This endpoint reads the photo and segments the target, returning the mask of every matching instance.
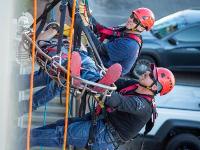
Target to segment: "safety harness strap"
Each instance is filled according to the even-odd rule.
[[[37,25],[40,21],[40,24],[36,32],[36,37],[38,37],[38,36],[41,32],[46,22],[47,18],[47,14],[62,0],[55,0],[51,3],[48,3],[45,8],[42,14],[37,18],[36,23]],[[33,23],[30,27],[31,29],[33,27]]]
[[[141,45],[142,41],[140,37],[139,36],[134,34],[128,33],[123,32],[123,31],[121,32],[112,28],[103,28],[98,32],[101,34],[100,39],[101,43],[102,42],[107,38],[110,36],[119,37],[117,38],[121,37],[125,37],[130,38],[136,41],[137,41],[138,44]]]
[[[122,95],[131,96],[136,94],[128,94],[128,92],[133,91],[136,89],[138,89],[136,88],[140,85],[138,84],[134,84],[132,85],[127,87],[120,90],[120,92]],[[154,101],[153,100],[153,97],[149,95],[137,94],[140,96],[146,99],[150,102]]]

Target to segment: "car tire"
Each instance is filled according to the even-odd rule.
[[[151,63],[155,63],[155,60],[150,56],[142,55],[144,56],[139,57],[139,58],[136,63],[136,64],[132,70],[133,77],[134,76],[137,78],[139,78],[139,76],[146,72],[149,68],[149,66]]]
[[[166,150],[186,150],[184,149],[191,150],[200,150],[200,140],[195,136],[191,134],[180,134],[172,138],[169,142],[166,147]]]

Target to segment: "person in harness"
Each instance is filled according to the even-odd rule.
[[[87,5],[81,1],[79,5],[79,11],[80,17],[76,14],[76,24],[75,29],[81,28],[83,25],[88,27],[88,31],[97,49],[105,67],[108,67],[116,62],[121,64],[122,68],[122,75],[128,74],[133,67],[139,55],[142,44],[142,39],[141,34],[144,30],[149,31],[153,27],[155,20],[154,14],[150,9],[146,8],[138,8],[132,11],[131,14],[126,23],[125,26],[120,26],[108,28],[98,23],[95,19],[90,13]],[[72,0],[70,0],[68,4],[69,10],[71,10],[72,4]],[[106,42],[102,42],[106,39],[109,40]],[[76,44],[79,45],[81,44]]]
[[[155,119],[156,115],[154,100],[154,96],[159,93],[161,96],[166,94],[170,92],[173,88],[175,84],[175,80],[174,76],[171,71],[165,68],[160,67],[156,67],[153,65],[150,66],[151,70],[147,71],[139,78],[138,82],[134,81],[124,81],[120,80],[116,82],[119,84],[117,92],[112,93],[111,97],[107,97],[104,102],[105,107],[106,111],[105,115],[100,115],[101,110],[95,113],[100,116],[93,125],[90,114],[87,115],[83,118],[69,118],[67,141],[68,144],[74,146],[78,148],[82,148],[86,147],[95,150],[99,150],[106,149],[111,150],[116,149],[119,145],[123,144],[128,141],[135,137],[142,128],[146,125],[145,135],[151,130],[151,129]],[[57,122],[42,127],[36,128],[31,130],[31,146],[40,146],[57,147],[61,147],[63,143],[64,125],[64,120],[58,120]],[[22,142],[25,141],[25,133],[21,140]],[[91,134],[91,127],[93,131]],[[92,136],[93,140],[90,140]]]

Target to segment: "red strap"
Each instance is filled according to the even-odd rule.
[[[135,40],[141,45],[142,41],[137,35],[131,34],[129,32],[128,37]]]
[[[125,95],[128,96],[134,96],[132,95],[125,94],[129,91],[133,91],[137,88],[139,84],[134,84],[132,85],[127,87],[120,90],[120,93]],[[140,96],[146,99],[150,102],[152,102],[153,98],[147,95],[138,94],[140,95]]]
[[[132,85],[127,87],[120,90],[120,94],[121,92],[122,94],[132,90],[135,90],[138,86],[140,84],[134,84]]]
[[[99,33],[101,34],[100,41],[102,42],[107,38],[110,36],[123,37],[127,37],[132,39],[136,41],[141,45],[142,41],[141,40],[138,36],[134,34],[128,33],[124,35],[122,35],[120,31],[113,30],[112,28],[105,28],[101,27],[103,28],[99,29]]]
[[[49,47],[49,48],[46,49],[48,53],[51,52],[57,52],[57,49]]]

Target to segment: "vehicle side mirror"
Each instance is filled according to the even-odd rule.
[[[172,38],[168,39],[168,42],[173,45],[178,45],[178,41],[176,39]]]

